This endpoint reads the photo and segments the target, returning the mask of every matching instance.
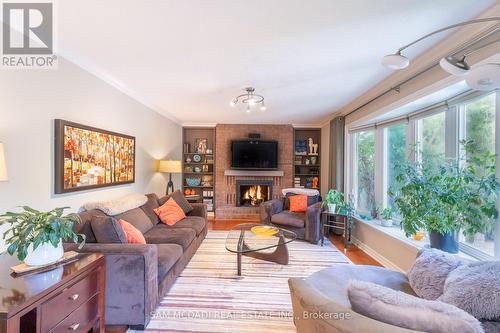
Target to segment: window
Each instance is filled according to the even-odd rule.
[[[422,155],[422,162],[424,166],[437,167],[445,161],[445,113],[443,112],[421,119],[418,124],[421,137],[418,138],[418,142],[422,145],[420,147]]]
[[[366,215],[376,206],[395,208],[394,199],[386,193],[390,187],[396,190],[396,177],[400,171],[399,167],[409,158],[419,159],[425,167],[438,167],[449,158],[464,152],[457,151],[460,140],[466,139],[474,141],[475,148],[468,152],[468,158],[487,152],[500,156],[499,134],[496,128],[496,115],[500,106],[496,102],[499,97],[497,92],[485,94],[473,92],[457,103],[452,105],[445,111],[421,118],[410,118],[408,122],[384,126],[375,126],[375,129],[353,133],[349,141],[349,154],[354,157],[348,160],[351,164],[348,169],[349,192],[355,195],[358,213]],[[485,259],[493,257],[500,259],[500,222],[492,221],[487,229],[473,237],[466,238],[461,234],[460,247],[463,252],[478,258]],[[417,145],[417,155],[411,155],[413,145]],[[395,233],[400,230],[393,229]]]
[[[469,157],[477,156],[486,152],[495,153],[495,102],[496,94],[491,94],[471,102],[464,105],[465,130],[464,137],[469,140],[473,141],[474,148],[472,152],[468,152]],[[483,233],[477,233],[474,237],[466,238],[461,235],[463,242],[468,245],[489,255],[494,256],[495,250],[495,223],[492,221],[491,227]]]
[[[357,184],[357,196],[356,201],[358,210],[367,212],[370,211],[375,204],[375,178],[374,174],[375,142],[375,131],[370,131],[360,132],[356,134],[356,154],[357,178],[356,176]]]
[[[400,171],[402,164],[406,161],[407,155],[407,151],[406,147],[407,141],[407,124],[398,124],[385,128],[386,142],[386,166],[385,170],[386,176],[386,191],[392,188],[396,190],[396,177]],[[395,208],[393,197],[387,196],[387,207]]]

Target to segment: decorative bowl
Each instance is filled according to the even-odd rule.
[[[188,186],[199,186],[201,182],[201,179],[199,178],[190,178],[188,177],[185,179]]]
[[[279,229],[275,227],[269,226],[255,226],[251,228],[251,232],[259,236],[272,236],[278,233],[279,231]]]

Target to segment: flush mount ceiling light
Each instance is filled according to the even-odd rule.
[[[244,88],[245,94],[242,94],[238,96],[229,103],[230,107],[235,107],[238,102],[240,102],[244,104],[246,104],[246,112],[251,112],[251,110],[254,106],[259,105],[260,105],[260,110],[265,112],[266,108],[263,96],[255,93],[255,88],[251,87],[246,87],[248,88]]]
[[[500,88],[500,64],[489,63],[489,64],[480,65],[472,69],[466,78],[466,83],[473,89],[483,91],[488,91]]]
[[[402,51],[415,44],[431,36],[450,29],[462,26],[472,24],[493,21],[500,21],[500,17],[488,17],[490,18],[485,18],[466,21],[451,25],[437,30],[425,35],[410,43],[398,49],[395,53],[384,56],[381,61],[384,66],[390,69],[398,70],[403,69],[409,66],[410,60],[402,54]],[[471,70],[469,65],[466,61],[466,54],[459,57],[451,55],[441,59],[439,63],[442,69],[451,74],[457,76],[463,76],[469,74]]]

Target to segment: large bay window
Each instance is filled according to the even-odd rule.
[[[453,104],[411,115],[406,118],[350,132],[348,155],[348,192],[355,194],[357,211],[366,215],[374,206],[395,208],[393,198],[386,192],[397,185],[396,177],[407,158],[418,159],[426,166],[438,168],[447,158],[455,158],[461,154],[459,141],[465,139],[474,141],[474,149],[469,152],[469,157],[487,152],[498,155],[500,151],[498,128],[500,121],[496,115],[499,109],[500,93],[480,94],[476,92],[463,97]],[[494,222],[491,229],[472,237],[466,238],[461,235],[461,250],[476,257],[484,259],[494,257],[500,259],[500,228]],[[500,175],[498,164],[497,160],[497,175]]]

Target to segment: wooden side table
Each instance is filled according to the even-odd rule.
[[[0,273],[0,333],[42,333],[49,332],[53,333],[64,332],[104,332],[105,284],[105,257],[100,254],[80,254],[75,261],[60,265],[49,271],[16,276],[11,274],[9,268],[20,263],[16,258],[3,253],[0,257],[0,265],[2,269]]]
[[[352,220],[346,215],[338,213],[332,213],[328,211],[323,211],[321,215],[320,235],[321,239],[321,247],[324,243],[325,231],[330,229],[339,230],[343,232],[344,244],[346,250],[351,242]]]

